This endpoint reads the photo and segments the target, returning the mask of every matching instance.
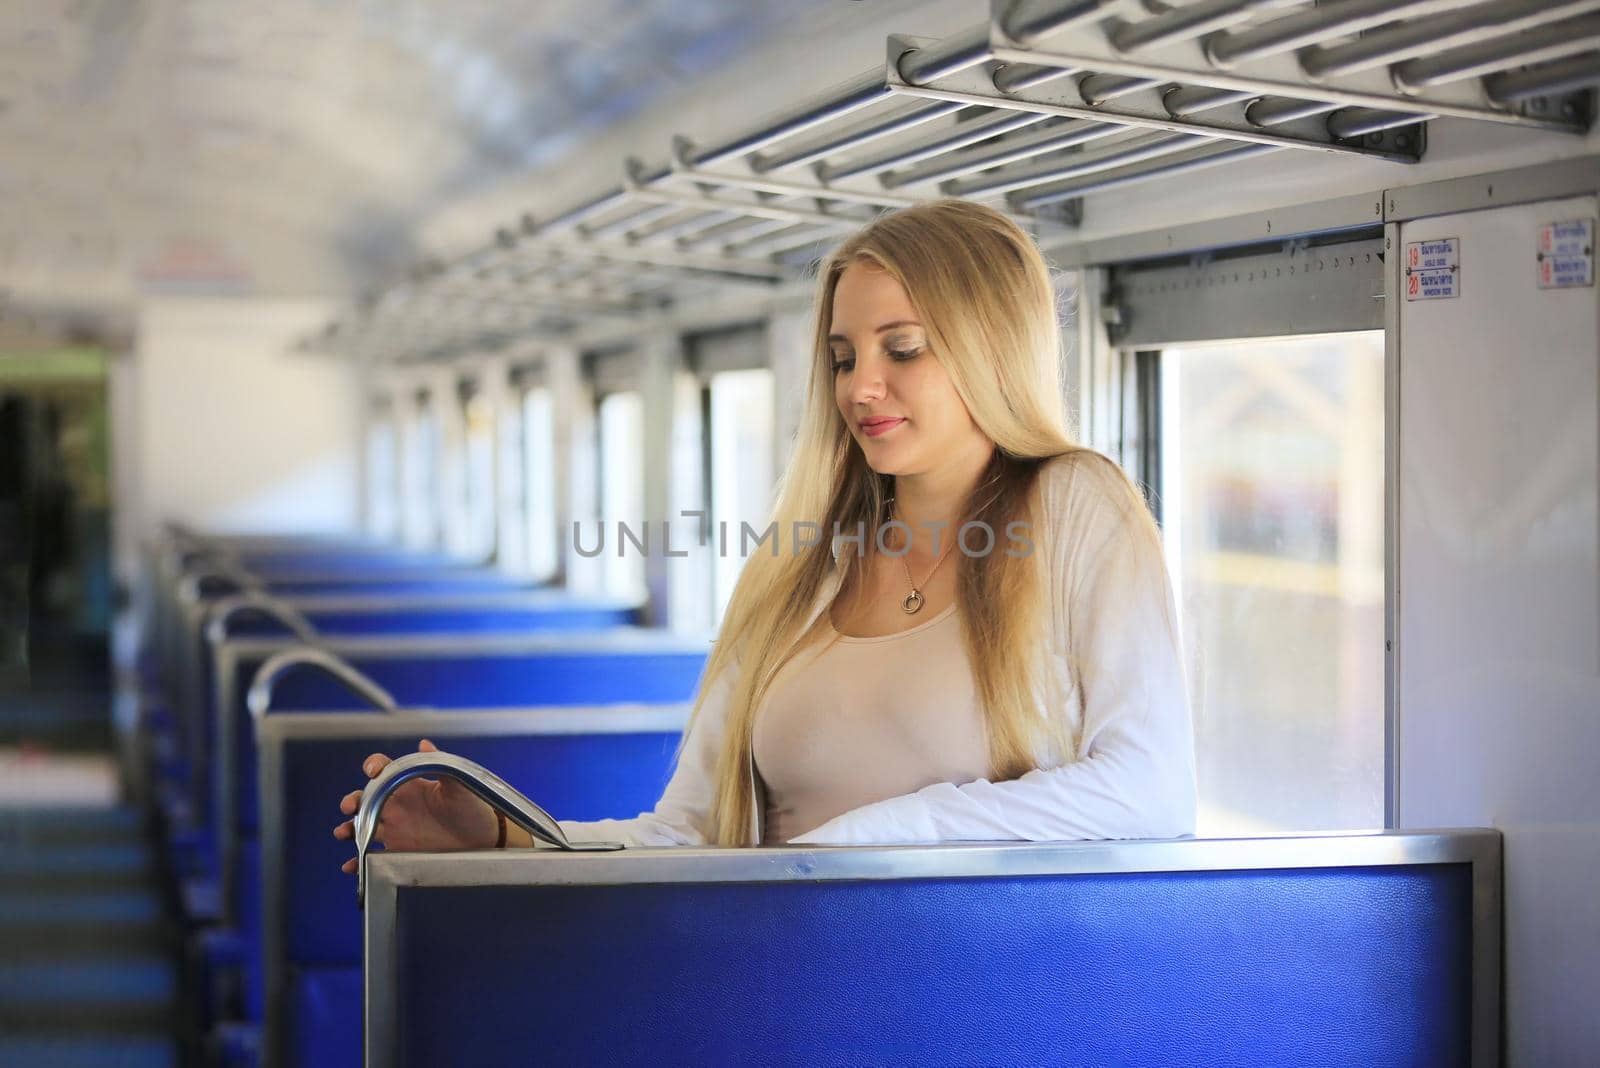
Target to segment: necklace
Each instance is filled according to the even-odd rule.
[[[906,614],[914,614],[922,608],[925,599],[913,577],[906,559],[910,549],[908,545],[907,554],[902,554],[900,558],[908,583],[911,588],[910,593],[901,600],[901,607]],[[950,552],[950,546],[946,548],[921,584],[926,585],[932,578]],[[893,510],[894,498],[889,498],[891,522],[894,514]]]

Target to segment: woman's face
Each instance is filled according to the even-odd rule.
[[[829,343],[837,407],[872,469],[880,474],[909,475],[928,473],[988,442],[971,417],[942,365],[929,350],[927,335],[902,285],[886,271],[859,259],[846,268],[835,285]]]

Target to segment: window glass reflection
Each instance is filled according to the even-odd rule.
[[[1197,732],[1202,834],[1382,827],[1384,790],[1383,339],[1381,331],[1167,348],[1161,355],[1162,510],[1169,561],[1183,617]]]

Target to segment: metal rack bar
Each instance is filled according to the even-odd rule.
[[[750,159],[751,169],[758,174],[804,165],[858,147],[863,144],[910,129],[927,122],[961,110],[961,105],[934,101],[850,130],[835,134],[819,142],[793,147],[783,152],[768,155],[757,154]]]
[[[1563,61],[1522,71],[1495,74],[1484,79],[1485,93],[1497,103],[1514,104],[1535,96],[1568,92],[1600,83],[1600,52],[1589,52]]]
[[[1332,150],[1389,159],[1398,162],[1415,162],[1416,155],[1361,145],[1336,145],[1330,140],[1319,140],[1308,130],[1302,135],[1291,132],[1281,133],[1253,126],[1241,118],[1238,122],[1175,120],[1158,104],[1155,109],[1139,112],[1128,109],[1095,108],[1072,98],[1051,98],[1045,93],[1030,93],[1027,97],[985,91],[965,74],[951,80],[963,86],[961,90],[918,87],[901,82],[894,82],[894,91],[913,96],[1016,109],[1178,133],[1209,135],[1218,138],[1305,149]],[[1339,102],[1349,105],[1383,107],[1392,103],[1390,99],[1363,97]],[[1142,69],[1126,73],[1153,73],[1139,64]],[[1015,58],[1022,53],[1009,53],[1006,58]]]
[[[1110,14],[1124,4],[1122,0],[994,0],[991,11],[991,23],[1000,28],[1008,40],[1024,45]]]
[[[1196,38],[1246,20],[1257,10],[1283,6],[1294,0],[1201,0],[1195,3],[1173,8],[1161,14],[1135,21],[1126,21],[1113,27],[1107,36],[1113,49],[1122,54],[1131,54],[1145,49]]]
[[[1426,119],[1433,116],[1363,108],[1345,108],[1334,112],[1328,116],[1326,123],[1328,130],[1334,137],[1351,138],[1402,126],[1413,125],[1421,118]]]
[[[1039,187],[1008,199],[1013,210],[1031,212],[1047,206],[1109,189],[1172,176],[1226,163],[1237,162],[1280,150],[1276,145],[1238,145],[1231,147],[1204,146],[1151,166],[1142,165],[1125,168],[1082,180],[1072,180]]]
[[[1329,84],[1315,84],[1248,76],[1201,67],[1185,68],[1081,54],[1047,53],[1001,48],[996,50],[997,57],[1010,62],[1027,62],[1125,75],[1256,94],[1326,102],[1332,105],[1397,109],[1413,108],[1434,115],[1574,131],[1579,128],[1573,123],[1495,109],[1490,107],[1345,88]],[[1013,106],[1033,99],[1042,102],[1046,93],[989,97],[981,95],[970,101],[1002,106],[1007,99]],[[938,98],[933,91],[907,86],[903,91],[910,95]],[[1114,122],[1110,112],[1098,116]]]
[[[1054,124],[985,148],[947,154],[906,170],[882,175],[881,180],[888,189],[956,177],[1034,157],[1049,152],[1085,144],[1120,132],[1124,129],[1113,124],[1051,120]],[[1043,121],[1045,116],[1027,115],[1035,123]]]
[[[1041,122],[1045,117],[1012,112],[992,115],[957,124],[931,139],[885,151],[869,156],[818,168],[818,177],[825,182],[838,181],[875,173],[952,152],[972,144]],[[898,183],[885,180],[885,188],[894,188]],[[945,102],[949,106],[959,108],[961,104]]]
[[[1078,83],[1078,91],[1084,102],[1094,107],[1098,107],[1106,102],[1144,90],[1160,84],[1159,80],[1125,76],[1114,74],[1097,73],[1084,76]]]
[[[1028,166],[1004,168],[971,179],[945,183],[940,189],[950,196],[975,196],[999,194],[1038,185],[1045,181],[1070,178],[1112,169],[1123,165],[1168,155],[1197,146],[1207,140],[1194,134],[1161,133],[1098,152],[1074,152],[1041,160]]]
[[[901,77],[914,84],[925,84],[986,62],[989,58],[989,28],[985,23],[941,40],[937,44],[903,54],[898,62]]]
[[[1186,118],[1210,109],[1250,100],[1256,94],[1234,90],[1201,87],[1176,87],[1162,94],[1162,102],[1169,114],[1176,118]]]
[[[1509,36],[1408,61],[1394,66],[1390,71],[1396,85],[1405,92],[1416,93],[1435,85],[1475,76],[1498,73],[1513,67],[1564,58],[1590,50],[1600,43],[1600,15],[1545,25]]]
[[[1345,75],[1449,48],[1476,44],[1600,9],[1600,0],[1506,0],[1502,2],[1475,4],[1463,11],[1407,22],[1374,31],[1354,41],[1339,45],[1310,47],[1299,54],[1301,68],[1309,78],[1319,79]]]
[[[1320,43],[1333,38],[1356,34],[1403,18],[1414,18],[1456,11],[1474,4],[1479,0],[1345,0],[1284,16],[1259,26],[1209,36],[1201,44],[1207,60],[1218,68]]]
[[[998,198],[1023,215],[1090,193],[1248,159],[1282,148],[1340,152],[1400,162],[1416,160],[1424,138],[1372,136],[1439,116],[1566,132],[1585,129],[1588,115],[1568,101],[1555,108],[1519,105],[1533,97],[1600,84],[1600,16],[1600,0],[1329,0],[1310,7],[1298,0],[991,0],[988,20],[942,39],[890,37],[886,63],[731,136],[700,145],[675,137],[669,164],[649,167],[630,160],[622,183],[554,215],[531,218],[447,266],[428,268],[347,323],[331,324],[317,343],[371,350],[365,338],[435,353],[517,331],[556,331],[572,325],[552,316],[646,315],[693,285],[769,285],[798,278],[798,256],[867,221],[871,212],[914,205],[932,194]],[[783,181],[775,173],[803,167],[812,176]]]

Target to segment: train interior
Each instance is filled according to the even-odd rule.
[[[0,1064],[77,1066],[620,1063],[1583,1065],[1600,1057],[1600,315],[1594,268],[1600,182],[1600,3],[1581,0],[556,0],[543,2],[48,0],[0,9]],[[817,265],[842,238],[881,215],[946,197],[1003,210],[1037,241],[1056,282],[1065,400],[1077,439],[1122,465],[1157,521],[1180,626],[1199,781],[1198,833],[1182,840],[597,850],[567,839],[557,819],[625,818],[653,808],[672,767],[710,648],[791,459],[816,352]],[[384,800],[417,776],[465,783],[541,848],[457,853],[382,851],[372,844]],[[408,754],[367,787],[351,844],[327,835],[367,753]]]

